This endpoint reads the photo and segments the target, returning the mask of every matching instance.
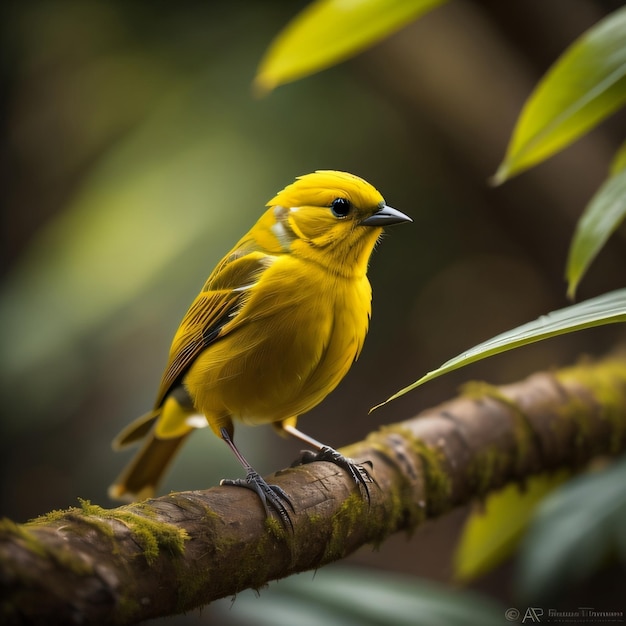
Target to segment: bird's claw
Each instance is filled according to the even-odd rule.
[[[368,484],[376,484],[376,482],[365,467],[366,464],[371,468],[373,467],[372,462],[368,460],[361,464],[357,463],[353,460],[344,456],[334,449],[328,446],[323,446],[319,451],[315,452],[308,450],[303,451],[300,458],[293,463],[292,467],[318,461],[324,461],[332,463],[336,465],[347,472],[360,489],[364,492],[369,504],[370,501],[370,493]]]
[[[293,524],[287,506],[291,509],[291,512],[295,512],[292,502],[284,490],[277,485],[270,485],[255,471],[249,471],[244,479],[222,479],[219,485],[243,487],[251,490],[257,494],[265,510],[267,516],[269,517],[272,511],[277,514],[283,525],[293,531]]]

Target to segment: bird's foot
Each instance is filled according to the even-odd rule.
[[[221,480],[220,485],[227,486],[234,486],[247,488],[255,492],[261,501],[267,516],[269,517],[272,511],[276,513],[283,525],[293,531],[293,524],[287,506],[293,513],[295,511],[292,503],[285,491],[280,487],[276,485],[269,485],[255,470],[249,470],[245,479],[225,479]]]
[[[372,464],[369,460],[362,464],[357,463],[353,460],[344,456],[334,449],[328,446],[322,446],[318,452],[307,450],[303,451],[300,458],[293,463],[292,467],[319,461],[326,461],[334,464],[346,471],[357,485],[364,493],[369,504],[370,500],[370,493],[368,485],[377,483],[365,467],[366,464],[372,469]]]

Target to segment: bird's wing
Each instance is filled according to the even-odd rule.
[[[249,289],[254,286],[263,272],[268,266],[268,255],[258,251],[244,252],[237,250],[224,259],[215,269],[185,315],[175,336],[170,351],[169,361],[162,378],[155,407],[159,407],[172,389],[177,386],[190,366],[201,351],[225,334],[224,327],[236,314],[246,300]]]

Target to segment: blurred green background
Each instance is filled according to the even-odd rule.
[[[78,496],[109,507],[106,489],[130,455],[112,453],[109,443],[118,430],[151,407],[173,333],[213,266],[262,213],[265,202],[296,176],[318,169],[341,169],[360,175],[378,187],[388,203],[413,216],[414,225],[390,230],[372,258],[370,273],[374,294],[372,327],[361,358],[336,392],[300,422],[305,432],[336,447],[358,440],[379,425],[403,419],[454,395],[461,382],[481,377],[499,385],[574,360],[581,354],[603,354],[625,336],[621,325],[580,333],[516,351],[439,379],[368,416],[368,408],[471,345],[566,304],[563,271],[568,245],[578,216],[606,174],[607,163],[623,137],[624,118],[617,116],[549,162],[496,189],[487,184],[503,155],[518,112],[534,84],[571,41],[622,2],[606,0],[454,0],[348,63],[254,99],[250,86],[257,66],[271,39],[306,2],[256,1],[65,1],[12,3],[2,9],[3,106],[5,129],[2,155],[3,191],[0,305],[2,392],[0,513],[18,521],[75,504]],[[463,510],[406,537],[392,537],[376,553],[363,549],[349,561],[448,581],[451,553]],[[208,432],[199,432],[189,441],[163,486],[163,491],[202,488],[242,473],[226,447]],[[251,462],[264,474],[285,466],[296,457],[300,445],[276,438],[271,429],[239,427],[236,439]],[[623,285],[625,252],[618,235],[608,244],[580,288],[579,300]],[[202,619],[192,615],[180,624]]]

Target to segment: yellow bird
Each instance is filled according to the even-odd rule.
[[[337,386],[359,355],[367,332],[371,310],[371,288],[366,274],[369,258],[385,226],[413,220],[386,204],[378,190],[359,177],[339,171],[318,171],[298,178],[267,203],[268,208],[255,225],[217,265],[183,319],[175,335],[153,410],[124,429],[113,442],[115,450],[144,438],[143,447],[108,491],[113,499],[143,499],[153,495],[160,478],[179,446],[195,428],[208,426],[228,444],[246,471],[246,479],[224,480],[221,484],[244,486],[256,491],[268,515],[272,509],[286,524],[291,524],[287,507],[293,509],[287,494],[277,486],[269,484],[250,466],[233,442],[233,419],[252,425],[270,423],[281,433],[294,436],[318,451],[302,457],[301,462],[328,460],[345,469],[369,497],[367,483],[372,481],[364,468],[295,428],[298,416],[314,408]]]

